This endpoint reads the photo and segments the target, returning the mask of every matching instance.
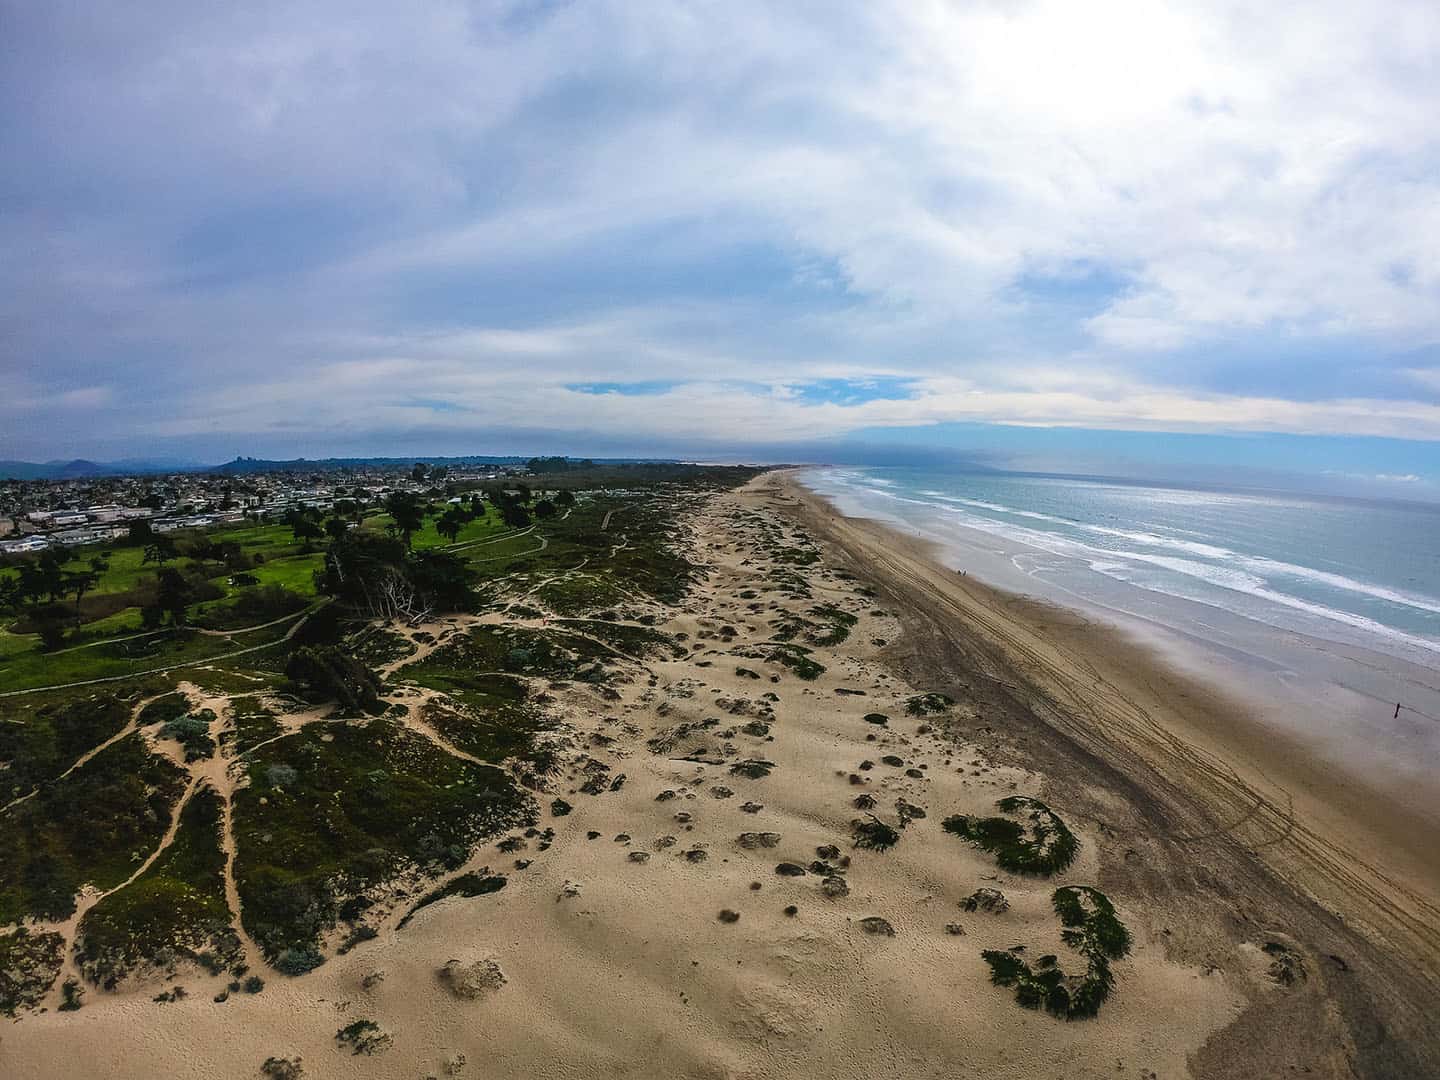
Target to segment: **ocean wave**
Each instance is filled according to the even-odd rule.
[[[1267,579],[1277,575],[1306,580],[1332,588],[1427,612],[1440,614],[1440,600],[1364,582],[1342,575],[1276,559],[1241,554],[1229,548],[1197,540],[1187,540],[1158,533],[1080,522],[1041,512],[1022,509],[982,499],[947,495],[933,490],[926,490],[919,493],[955,505],[961,505],[1022,518],[1048,522],[1151,547],[1166,548],[1209,559],[1237,562]],[[1186,568],[1172,567],[1178,572],[1203,578],[1208,574],[1192,565]],[[1246,575],[1247,591],[1258,586],[1261,580]],[[1217,584],[1228,575],[1229,571],[1221,571],[1209,575]],[[1122,550],[1114,553],[1123,557],[1144,555]]]
[[[1150,546],[1165,547],[1208,558],[1219,559],[1229,559],[1235,557],[1236,553],[1226,548],[1198,541],[1185,540],[1156,533],[1119,529],[1099,525],[1083,524],[1078,527],[1100,535],[1111,536]]]
[[[1440,641],[1398,629],[1361,614],[1307,600],[1275,589],[1266,578],[1244,571],[1164,556],[1135,553],[1129,557],[1139,563],[1152,565],[1217,588],[1263,601],[1334,623],[1342,624],[1369,634],[1440,654]],[[1091,569],[1132,586],[1200,603],[1288,630],[1300,629],[1276,621],[1262,609],[1218,602],[1216,597],[1202,593],[1177,592],[1173,582],[1136,580],[1129,566],[1096,560],[1090,564]]]
[[[1195,602],[1292,631],[1315,632],[1321,627],[1296,622],[1294,616],[1282,617],[1280,609],[1430,652],[1440,652],[1440,640],[1411,633],[1363,614],[1311,600],[1285,591],[1279,583],[1287,578],[1306,581],[1350,594],[1440,615],[1439,600],[1276,559],[1242,554],[1228,547],[1141,529],[1126,529],[1081,522],[984,499],[949,495],[931,489],[906,493],[859,484],[857,493],[884,496],[887,501],[941,512],[958,526],[993,535],[1062,558],[1074,560],[1094,573],[1147,591]],[[1015,518],[1062,526],[1067,532],[1026,525]],[[1123,541],[1125,546],[1105,544],[1099,538]],[[1194,501],[1223,501],[1208,494]],[[1027,569],[1014,562],[1020,571],[1033,574],[1039,567]],[[1076,531],[1098,538],[1088,543]]]
[[[1440,614],[1440,600],[1420,595],[1362,582],[1346,576],[1258,556],[1242,558],[1243,563],[1263,573],[1295,577],[1315,582],[1342,591],[1351,592],[1422,611]]]

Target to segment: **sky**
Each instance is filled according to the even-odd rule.
[[[838,459],[936,450],[1017,467],[1173,461],[1340,476],[1382,488],[1440,491],[1440,11],[1434,0],[1211,2],[1006,0],[452,2],[95,3],[0,1],[0,458],[294,456],[533,452]]]

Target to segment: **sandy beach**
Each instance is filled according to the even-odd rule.
[[[1420,824],[1378,792],[1341,784],[1299,746],[1259,733],[1240,703],[1171,669],[1141,645],[1075,614],[990,589],[941,566],[927,548],[870,521],[846,519],[783,472],[714,497],[690,525],[689,547],[705,578],[677,609],[656,606],[657,626],[683,644],[687,656],[634,658],[608,687],[555,683],[547,692],[565,765],[538,796],[546,835],[495,837],[466,866],[507,874],[507,886],[489,895],[447,898],[419,910],[402,929],[398,904],[380,935],[299,978],[271,977],[264,992],[213,1004],[211,986],[197,970],[184,1000],[156,1004],[157,983],[92,994],[78,1013],[46,1012],[0,1027],[0,1075],[18,1078],[259,1077],[266,1058],[299,1059],[305,1077],[992,1077],[1415,1077],[1440,1074],[1440,1032],[1432,1008],[1440,983],[1440,863]],[[982,950],[1079,965],[1051,903],[1061,885],[1102,889],[1132,938],[1097,1017],[1069,1021],[1018,1005],[1012,989],[994,984]],[[1075,862],[1052,876],[1005,871],[989,853],[940,827],[952,815],[988,816],[1008,796],[1041,799],[1080,841]],[[804,655],[822,669],[806,679],[774,649],[777,622],[820,612],[847,632],[813,638]],[[335,1032],[364,1017],[385,1037],[375,1054],[353,1054]],[[413,629],[441,641],[486,616],[459,616]],[[857,842],[871,820],[895,826],[895,844],[881,851]],[[463,985],[442,969],[454,959],[474,978]],[[950,699],[932,710],[912,703],[928,694]]]

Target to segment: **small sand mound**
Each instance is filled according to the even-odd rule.
[[[746,832],[739,835],[738,842],[742,848],[750,849],[763,848],[775,848],[781,840],[781,834],[773,832]]]
[[[988,887],[982,887],[961,901],[961,906],[964,910],[973,912],[978,910],[998,914],[1009,910],[1009,902],[1000,890]]]
[[[450,959],[439,971],[440,979],[455,996],[467,1000],[480,999],[500,989],[508,981],[497,962],[487,957],[467,962],[459,959]]]

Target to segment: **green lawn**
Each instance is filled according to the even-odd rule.
[[[278,641],[289,628],[288,622],[235,639],[187,631],[159,634],[130,641],[97,644],[93,647],[48,653],[32,650],[7,657],[0,668],[0,692],[63,684],[84,680],[124,676],[158,668],[177,668],[198,663],[229,652]]]
[[[246,572],[255,577],[260,585],[279,585],[308,597],[315,594],[313,573],[322,568],[324,561],[323,551],[316,552],[269,561]],[[229,584],[230,574],[223,573],[209,579],[230,598],[244,589]]]
[[[461,544],[485,538],[508,530],[496,513],[490,512],[466,525],[457,536],[456,543]],[[451,541],[437,532],[434,517],[427,517],[421,530],[412,535],[411,544],[413,549],[418,550],[449,546]],[[383,532],[392,520],[388,515],[381,514],[365,518],[363,524],[365,528]]]
[[[193,663],[227,650],[259,643],[266,637],[246,637],[235,642],[209,636],[164,634],[111,644],[105,642],[143,633],[139,606],[129,606],[87,622],[56,653],[39,653],[37,636],[13,634],[0,626],[0,691],[126,674],[163,664]],[[239,543],[247,554],[264,558],[248,572],[262,585],[279,585],[307,598],[315,597],[314,574],[323,567],[325,541],[314,542],[315,551],[304,552],[287,525],[274,524],[218,529],[208,534],[213,541]],[[495,538],[497,542],[471,547],[459,552],[487,576],[502,572],[511,558],[531,553],[538,545],[538,533],[506,538],[511,531],[493,512],[468,523],[456,541],[462,545]],[[76,549],[69,569],[79,569],[98,555],[109,565],[90,595],[118,595],[137,588],[158,573],[158,564],[145,564],[141,547],[98,545]],[[247,588],[231,585],[231,572],[220,570],[208,579],[220,591],[220,597],[190,606],[191,618],[230,602]],[[448,546],[451,541],[437,533],[433,516],[411,539],[417,551]],[[365,526],[382,532],[391,519],[381,514],[365,521]],[[183,548],[188,534],[173,534]]]

